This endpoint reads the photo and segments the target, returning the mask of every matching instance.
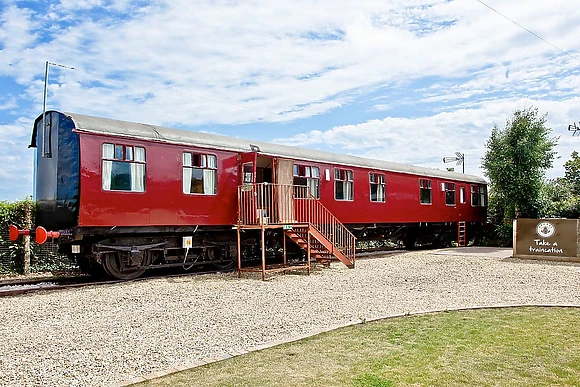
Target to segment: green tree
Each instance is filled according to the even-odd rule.
[[[580,215],[580,155],[575,150],[571,155],[571,159],[564,164],[565,170],[565,176],[549,180],[544,183],[541,196],[542,204],[540,216],[545,217],[578,218]]]
[[[580,196],[580,155],[575,150],[571,155],[571,159],[567,161],[564,165],[565,171],[565,175],[564,180],[569,184],[574,195]]]
[[[497,208],[490,208],[490,213],[495,214],[497,223],[508,226],[514,218],[521,217],[537,218],[542,206],[541,193],[544,181],[545,171],[551,167],[556,153],[554,149],[557,144],[558,137],[550,137],[551,129],[546,126],[547,115],[539,115],[537,108],[530,107],[520,110],[516,110],[511,118],[507,120],[504,129],[494,125],[491,135],[486,144],[486,152],[482,160],[485,174],[490,180],[490,204],[494,202]]]
[[[539,213],[539,217],[570,218],[577,218],[580,214],[580,196],[573,194],[571,184],[564,178],[558,178],[554,179],[550,179],[544,183],[541,192],[541,209]]]

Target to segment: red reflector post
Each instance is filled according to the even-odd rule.
[[[57,238],[60,236],[60,232],[56,231],[47,231],[44,227],[40,226],[36,228],[36,241],[38,244],[42,244],[46,242],[48,238]]]
[[[9,228],[9,237],[10,241],[16,241],[19,237],[21,235],[30,235],[30,230],[20,230],[16,227],[18,226],[10,225]]]

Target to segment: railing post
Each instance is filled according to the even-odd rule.
[[[310,193],[306,192],[305,193],[305,197],[307,205],[307,219],[309,224],[312,223],[312,219],[311,210],[312,203],[311,199],[308,194]]]

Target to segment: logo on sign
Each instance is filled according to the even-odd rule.
[[[544,221],[539,223],[536,227],[536,232],[540,237],[545,238],[549,238],[555,234],[555,227],[552,223],[547,221]]]

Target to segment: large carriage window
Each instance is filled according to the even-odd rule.
[[[444,183],[444,185],[446,196],[446,205],[454,205],[456,204],[455,185],[454,183]]]
[[[136,147],[117,144],[108,144],[106,143],[102,145],[102,188],[105,190],[118,191],[145,192],[145,174],[146,170],[145,165],[146,160],[144,147]]]
[[[420,203],[423,204],[431,204],[432,202],[432,184],[431,180],[423,179],[419,179],[420,195]]]
[[[335,180],[335,200],[344,200],[353,201],[353,170],[336,169],[334,170]]]
[[[385,202],[385,175],[381,174],[371,173],[369,174],[370,188],[370,200],[373,202]]]
[[[319,183],[320,179],[319,168],[315,166],[309,166],[299,165],[295,164],[293,170],[293,184],[296,185],[307,186],[310,194],[314,197],[318,199],[320,197],[319,190]]]
[[[183,192],[186,193],[205,194],[209,195],[217,193],[217,159],[215,155],[199,154],[195,153],[183,152]]]
[[[471,205],[474,206],[479,206],[483,207],[486,206],[486,189],[485,187],[475,186],[471,186]]]

